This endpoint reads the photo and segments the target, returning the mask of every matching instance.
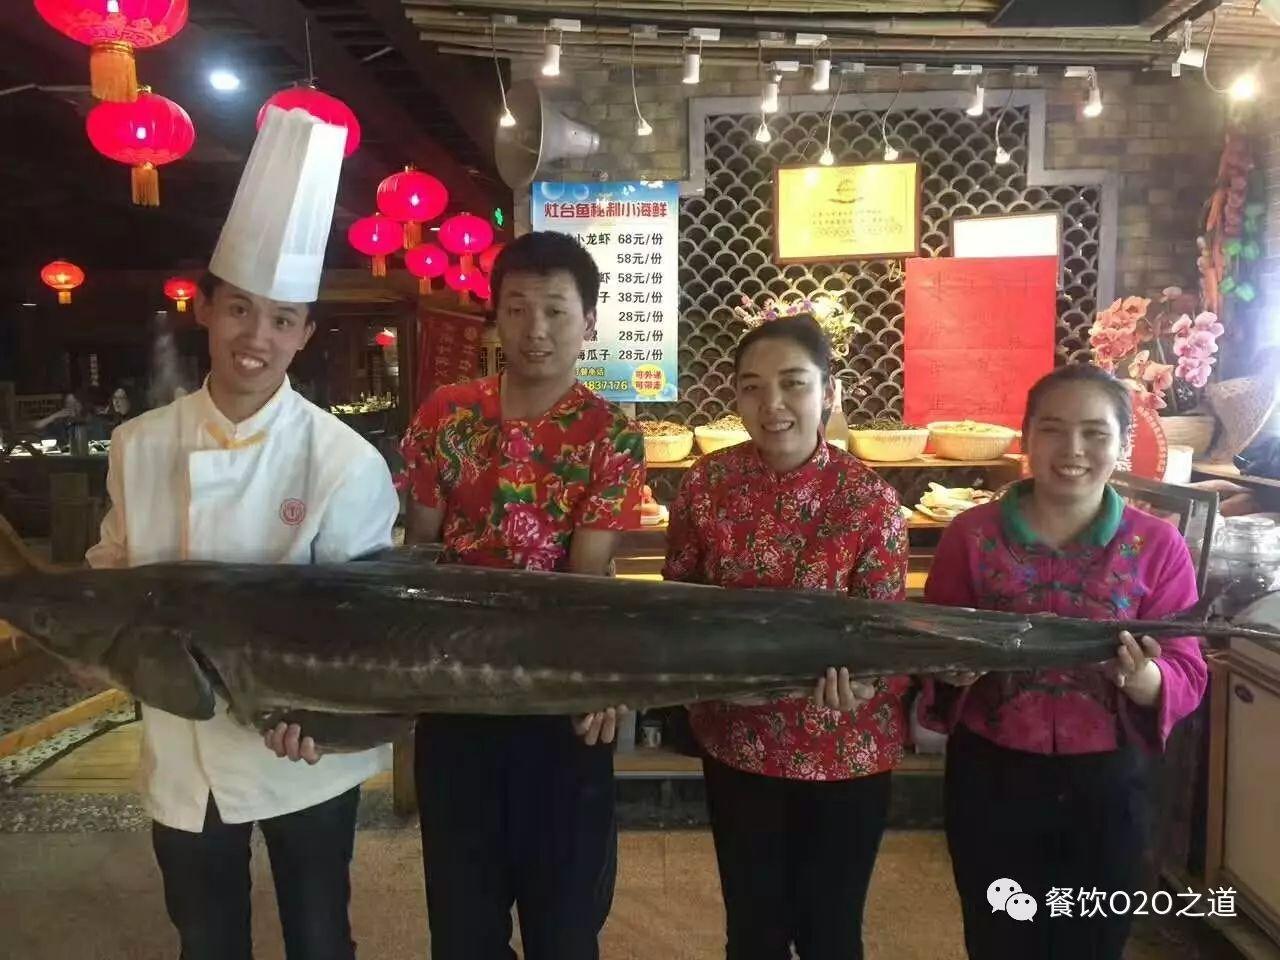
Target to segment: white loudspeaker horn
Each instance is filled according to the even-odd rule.
[[[602,139],[597,131],[565,116],[544,99],[542,91],[532,82],[523,81],[514,85],[507,95],[508,105],[517,122],[514,127],[497,127],[495,139],[495,160],[501,178],[511,189],[521,189],[531,184],[539,172],[555,161],[589,156],[599,151]]]

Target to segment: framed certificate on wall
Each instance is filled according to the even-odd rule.
[[[775,176],[775,262],[782,264],[828,262],[862,259],[891,259],[917,256],[920,243],[920,181],[918,161],[910,160],[831,166],[779,166]]]

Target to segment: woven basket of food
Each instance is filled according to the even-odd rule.
[[[677,462],[688,457],[692,451],[694,440],[694,433],[685,426],[665,421],[643,421],[640,425],[643,433],[646,458],[650,463],[668,463]]]
[[[996,459],[1006,454],[1018,435],[1016,431],[1003,426],[966,420],[962,421],[946,421],[930,423],[928,427],[935,454],[940,458],[959,461],[975,461]]]
[[[706,454],[747,441],[750,437],[740,417],[732,414],[720,418],[707,425],[696,427],[694,433],[698,446],[702,453]]]
[[[861,459],[876,462],[904,462],[920,457],[925,451],[930,435],[929,429],[912,427],[897,420],[877,420],[870,423],[851,428],[849,432],[850,452]]]

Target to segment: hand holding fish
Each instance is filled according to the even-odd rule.
[[[1155,705],[1159,698],[1162,686],[1162,674],[1155,660],[1161,655],[1161,648],[1158,642],[1148,636],[1143,637],[1140,645],[1130,633],[1123,631],[1120,635],[1121,643],[1115,659],[1107,663],[1104,668],[1109,678],[1137,706],[1148,707]]]
[[[870,684],[851,681],[848,669],[841,667],[838,673],[834,667],[829,667],[825,675],[818,678],[813,695],[813,700],[816,705],[851,713],[855,712],[865,703],[875,696],[875,688]]]
[[[281,720],[275,727],[264,731],[264,740],[266,747],[274,752],[280,758],[287,758],[294,762],[301,759],[313,765],[320,760],[321,754],[312,737],[302,736],[300,724],[287,724]]]
[[[613,742],[616,735],[617,721],[627,713],[628,709],[624,704],[601,711],[574,718],[574,729],[578,736],[582,737],[587,745],[592,746],[598,743],[609,744]]]

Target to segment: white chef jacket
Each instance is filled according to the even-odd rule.
[[[123,567],[180,560],[297,564],[343,561],[389,545],[400,503],[383,457],[352,429],[294,392],[287,378],[272,399],[252,418],[235,425],[216,408],[206,388],[119,426],[111,438],[108,480],[111,509],[102,523],[101,540],[86,556],[91,567]],[[192,722],[144,704],[141,790],[151,817],[168,827],[195,832],[203,829],[209,792],[213,793],[223,822],[241,823],[283,815],[313,806],[347,791],[390,764],[390,744],[358,753],[325,755],[315,766],[279,758],[265,747],[260,733],[232,719],[220,699],[215,718]]]

